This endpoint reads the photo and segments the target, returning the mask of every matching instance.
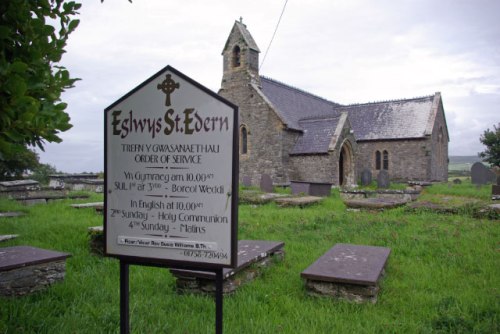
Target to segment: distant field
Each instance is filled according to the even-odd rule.
[[[449,156],[449,161],[448,170],[451,172],[470,172],[471,166],[476,162],[481,162],[481,158],[477,156]]]

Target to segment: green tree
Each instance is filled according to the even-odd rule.
[[[0,181],[4,181],[21,179],[24,173],[34,170],[39,167],[39,158],[37,153],[29,149],[24,147],[24,150],[16,150],[16,152],[12,154],[10,153],[5,154],[5,158],[2,160],[0,160]]]
[[[486,146],[486,150],[478,154],[485,161],[489,163],[493,166],[500,167],[500,122],[497,127],[494,124],[494,130],[492,131],[488,128],[480,137],[480,142]]]
[[[46,142],[62,142],[58,134],[71,128],[69,115],[65,111],[67,104],[61,101],[60,96],[65,89],[72,87],[75,81],[64,67],[59,65],[69,35],[79,25],[79,20],[73,19],[81,5],[72,1],[56,0],[1,0],[0,5],[0,160],[4,161],[17,153],[26,152],[26,146],[38,146],[41,150]]]
[[[48,184],[50,180],[50,175],[56,174],[58,173],[57,168],[49,164],[43,164],[41,162],[38,166],[33,169],[32,170],[33,174],[29,178],[37,181],[41,184]]]

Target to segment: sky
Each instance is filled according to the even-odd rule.
[[[432,95],[441,91],[450,139],[448,155],[475,155],[486,148],[478,141],[481,134],[500,122],[500,0],[288,0],[278,29],[263,64],[263,59],[286,0],[135,0],[131,3],[126,0],[84,0],[79,17],[80,25],[70,36],[62,63],[78,81],[74,87],[63,93],[62,100],[67,102],[73,128],[61,134],[62,144],[48,143],[40,154],[40,161],[54,166],[60,171],[68,173],[97,172],[104,170],[104,109],[167,65],[170,65],[215,92],[220,88],[222,73],[222,50],[235,20],[242,18],[260,49],[260,74],[341,104],[361,103]]]

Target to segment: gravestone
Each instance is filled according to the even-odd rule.
[[[365,168],[361,173],[361,184],[362,186],[366,186],[370,184],[371,184],[372,180],[372,174],[370,170]]]
[[[462,184],[462,181],[459,179],[457,178],[453,180],[453,183],[456,184]]]
[[[385,266],[390,253],[390,249],[385,247],[366,246],[347,244],[337,244],[301,273],[301,277],[306,280],[306,287],[311,294],[316,295],[325,295],[356,302],[376,302],[379,289],[379,281],[384,272]]]
[[[381,170],[378,175],[377,178],[377,187],[380,188],[388,188],[390,185],[389,173],[385,170]]]
[[[24,295],[41,290],[56,282],[63,280],[65,275],[65,263],[70,254],[48,250],[27,246],[16,246],[10,247],[0,248],[0,296],[19,296]]]
[[[243,186],[248,187],[250,187],[252,185],[251,178],[250,176],[243,176],[242,181]]]
[[[261,176],[260,185],[260,189],[265,192],[273,192],[273,185],[271,177],[267,174],[262,174]]]
[[[490,183],[495,183],[497,177],[495,173],[488,168],[482,163],[481,162],[477,162],[472,165],[471,170],[471,182],[474,184],[478,185],[482,185]]]

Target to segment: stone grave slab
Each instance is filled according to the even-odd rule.
[[[276,198],[275,201],[277,205],[282,207],[293,206],[305,207],[311,205],[321,202],[324,198],[323,197],[309,196],[304,196],[302,197],[292,197]]]
[[[383,247],[354,245],[350,244],[337,244],[301,273],[301,277],[306,280],[306,287],[311,294],[316,295],[324,295],[356,302],[376,302],[379,289],[379,281],[384,272],[385,266],[390,253],[390,249]]]
[[[236,268],[223,268],[223,293],[228,294],[233,293],[240,286],[250,281],[259,276],[263,268],[271,266],[275,261],[282,261],[284,257],[284,242],[275,241],[253,240],[240,240],[238,243],[238,259]],[[209,272],[179,269],[170,269],[170,272],[175,276],[177,289],[178,293],[183,293],[210,294],[215,292],[215,273]]]
[[[8,191],[6,192],[15,191],[19,191],[38,190],[40,189],[39,182],[34,180],[16,180],[12,181],[6,181],[0,182],[0,191]]]
[[[23,212],[0,212],[0,218],[5,217],[16,217],[23,216],[26,214]]]
[[[478,185],[481,185],[491,183],[495,183],[497,178],[496,174],[482,163],[480,162],[475,162],[471,167],[471,183]]]
[[[380,170],[377,177],[377,187],[380,188],[387,188],[390,186],[390,182],[389,173],[385,170]]]
[[[343,200],[344,204],[349,208],[354,208],[374,210],[378,210],[389,209],[398,207],[406,205],[411,199],[390,197],[370,197],[372,198],[354,199],[347,199]]]
[[[370,185],[372,181],[372,174],[370,170],[366,168],[362,170],[361,175],[361,185],[364,186]]]
[[[18,236],[17,234],[13,234],[11,235],[0,235],[0,242],[1,242],[17,238]]]
[[[291,181],[291,191],[293,195],[303,193],[311,196],[315,196],[326,197],[330,195],[331,191],[332,184],[330,183],[319,182],[297,181]]]
[[[44,289],[55,282],[62,281],[65,275],[65,267],[66,259],[71,256],[70,254],[28,246],[15,246],[13,247],[0,248],[0,295],[5,296],[19,296],[35,292]]]
[[[102,209],[104,205],[104,202],[95,202],[91,203],[87,203],[75,204],[71,204],[71,207],[74,208],[78,209],[85,208],[91,208],[95,209],[99,208]]]
[[[43,194],[32,194],[34,195],[27,196],[23,196],[15,198],[15,199],[23,204],[27,205],[44,204],[52,200],[71,199],[86,199],[90,197],[89,195],[65,195]]]
[[[260,184],[260,189],[265,192],[273,192],[273,185],[271,177],[267,174],[263,174],[261,175]]]

